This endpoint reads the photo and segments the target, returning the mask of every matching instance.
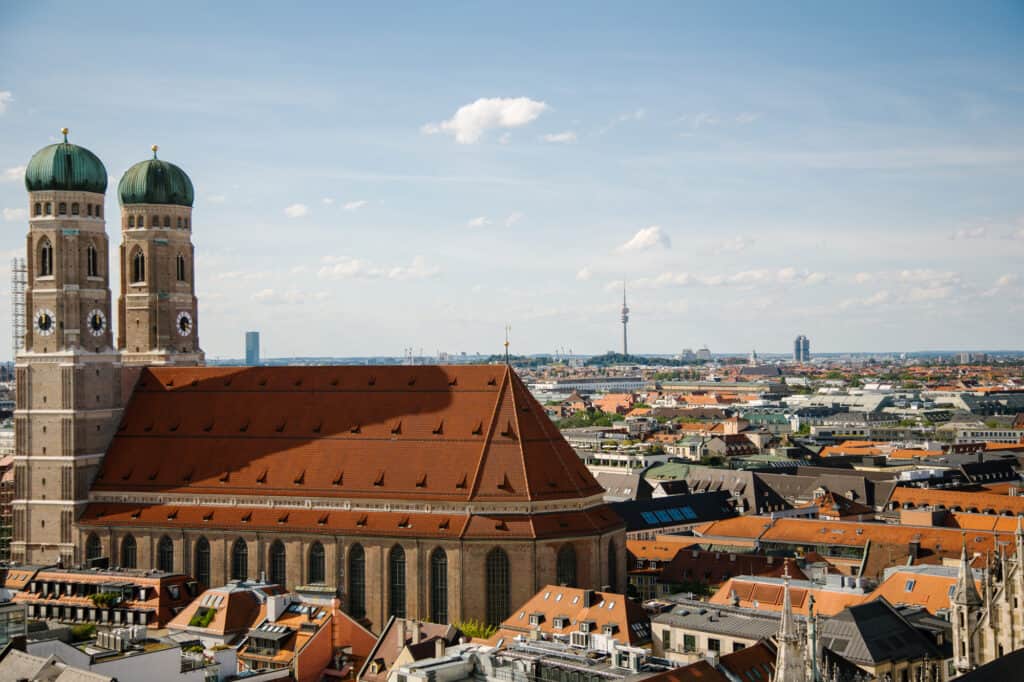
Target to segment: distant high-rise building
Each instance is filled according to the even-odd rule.
[[[623,327],[623,336],[622,353],[624,356],[628,356],[627,326],[629,319],[629,310],[626,299],[626,288],[624,282],[623,293],[623,302],[621,310],[621,320]]]
[[[810,345],[809,338],[804,335],[800,335],[795,339],[794,344],[793,359],[797,362],[808,362],[810,359]]]
[[[257,331],[248,331],[245,335],[245,364],[249,366],[254,366],[260,364],[260,333]]]

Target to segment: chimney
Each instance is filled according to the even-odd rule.
[[[396,619],[395,625],[397,630],[396,644],[397,646],[397,652],[401,652],[405,648],[406,640],[405,619]]]
[[[440,658],[444,656],[446,647],[444,637],[437,637],[435,640],[435,658]]]
[[[593,604],[594,591],[590,589],[583,590],[583,599],[582,599],[584,607],[589,607]]]

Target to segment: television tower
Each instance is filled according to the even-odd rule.
[[[622,355],[628,356],[627,326],[629,319],[629,310],[626,299],[626,285],[624,281],[623,286],[623,302],[621,310],[621,320],[623,327]]]

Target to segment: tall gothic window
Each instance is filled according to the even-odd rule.
[[[365,601],[365,553],[361,545],[357,544],[350,547],[348,561],[349,587],[349,613],[353,618],[360,619],[366,616]]]
[[[72,203],[71,208],[71,215],[76,216],[80,214],[80,207],[78,203]]]
[[[145,225],[145,218],[142,214],[137,217],[137,226],[142,229]]]
[[[38,267],[39,276],[45,277],[53,275],[53,248],[52,243],[48,239],[44,237],[40,245],[39,268]]]
[[[311,584],[320,584],[325,582],[325,555],[323,545],[318,541],[313,543],[309,551],[308,570],[308,582]]]
[[[195,547],[194,564],[194,576],[198,582],[204,586],[210,586],[210,545],[208,541],[205,537],[200,537],[196,543]]]
[[[556,584],[572,587],[576,587],[576,575],[577,559],[574,547],[570,544],[566,544],[558,551],[557,560],[557,569]]]
[[[58,213],[61,215],[66,215],[67,213],[67,204],[64,202],[60,202],[58,206]]]
[[[94,244],[90,243],[87,249],[87,275],[94,277],[98,276],[98,254]]]
[[[617,546],[614,540],[610,540],[607,551],[608,567],[607,566],[608,575],[607,579],[608,583],[611,587],[612,591],[616,591],[618,587],[617,575],[618,571]]]
[[[145,268],[145,257],[141,249],[137,249],[133,252],[132,261],[132,283],[140,283],[144,282],[146,277]]]
[[[163,225],[165,228],[169,228],[171,223],[170,218],[170,216],[165,215],[163,221]]]
[[[270,582],[281,586],[285,586],[286,580],[286,553],[284,545],[280,540],[276,540],[270,547],[269,560],[269,572]]]
[[[86,544],[86,559],[87,561],[98,558],[102,555],[102,547],[100,539],[95,533],[91,533],[88,538]]]
[[[232,546],[231,557],[231,578],[237,580],[244,580],[248,578],[248,552],[246,540],[238,538]]]
[[[391,550],[389,554],[389,614],[399,618],[404,618],[406,614],[406,564],[404,548],[396,544]]]
[[[430,557],[430,620],[435,623],[448,624],[448,565],[446,552],[440,547],[434,550]]]
[[[496,547],[488,553],[485,562],[486,624],[498,626],[508,615],[510,599],[509,563],[507,554],[500,547]]]
[[[137,568],[137,547],[135,538],[131,535],[127,535],[122,541],[121,546],[121,559],[120,564],[122,568]]]
[[[33,215],[38,216],[42,214],[42,206],[41,202],[36,202],[34,205]]]
[[[157,554],[157,568],[162,571],[169,573],[173,572],[174,568],[174,551],[173,542],[168,536],[163,536],[158,543]]]
[[[186,268],[185,257],[179,253],[176,258],[176,268],[177,280],[182,282],[186,281]]]
[[[135,227],[135,219],[133,215],[129,215],[128,218],[128,227],[131,228]]]

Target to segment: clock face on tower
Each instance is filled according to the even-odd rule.
[[[38,332],[44,336],[50,336],[55,330],[56,323],[54,313],[48,309],[40,309],[35,316],[35,325]]]
[[[94,309],[88,313],[86,320],[86,327],[93,336],[98,337],[102,335],[106,329],[107,322],[104,312],[99,309]]]
[[[179,335],[186,337],[191,334],[193,326],[193,321],[190,313],[186,311],[183,311],[178,314],[176,321],[176,325]]]

